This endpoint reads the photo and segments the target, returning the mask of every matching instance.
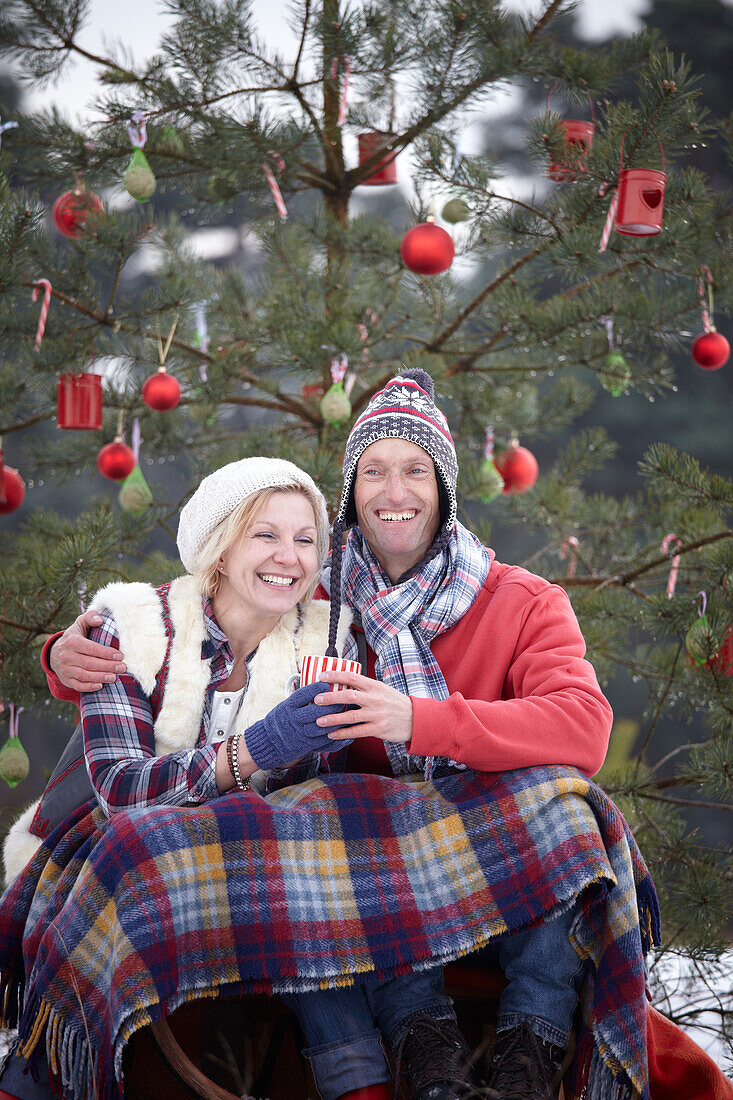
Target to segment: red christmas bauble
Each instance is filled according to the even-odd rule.
[[[177,407],[181,397],[181,388],[179,382],[165,371],[160,371],[147,379],[143,386],[142,393],[143,399],[150,408],[157,411],[167,411]]]
[[[537,461],[533,454],[514,440],[505,451],[495,460],[495,464],[504,481],[504,494],[524,492],[533,486],[537,480],[539,469]]]
[[[95,195],[82,189],[64,192],[55,202],[52,211],[53,220],[58,230],[65,236],[76,239],[82,231],[89,213],[103,211],[103,205],[100,199]]]
[[[403,261],[408,268],[417,274],[430,275],[443,272],[451,266],[455,252],[453,240],[448,232],[431,221],[427,221],[416,226],[409,230],[402,239],[400,250]]]
[[[7,466],[2,466],[2,492],[0,492],[0,514],[9,514],[17,510],[23,502],[26,490],[24,481],[15,469]]]
[[[119,441],[115,441],[104,446],[97,455],[97,463],[100,473],[105,477],[114,481],[122,481],[131,473],[135,465],[135,458],[134,453],[130,447]]]
[[[728,340],[714,329],[697,336],[692,345],[692,356],[697,365],[706,370],[718,370],[728,361],[730,354],[730,345]]]

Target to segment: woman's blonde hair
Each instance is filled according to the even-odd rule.
[[[254,493],[243,501],[223,520],[209,534],[199,552],[196,570],[194,574],[200,592],[211,599],[217,594],[222,582],[222,575],[219,570],[220,558],[248,534],[271,498],[274,494],[295,492],[304,496],[312,504],[316,525],[319,525],[320,503],[306,485],[294,483],[265,488]],[[305,598],[310,599],[319,581],[319,569],[316,573]]]

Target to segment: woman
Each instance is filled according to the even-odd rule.
[[[19,1057],[11,1057],[0,1082],[4,1094],[30,1100],[47,1092],[45,1066],[38,1084],[22,1072],[44,1029],[41,1024],[24,1029],[29,1019],[63,1013],[63,989],[55,994],[39,976],[50,951],[48,928],[53,927],[70,955],[71,934],[59,919],[80,904],[75,882],[91,867],[119,877],[125,888],[114,886],[139,925],[139,912],[165,895],[171,880],[152,874],[153,857],[148,850],[142,883],[127,892],[127,872],[111,866],[125,851],[139,851],[146,837],[154,836],[157,853],[176,827],[197,828],[201,820],[192,809],[224,806],[221,796],[238,790],[261,805],[253,790],[265,790],[264,770],[276,786],[277,771],[304,757],[316,771],[320,754],[340,747],[315,719],[342,709],[313,704],[324,684],[311,685],[286,694],[306,652],[324,653],[328,635],[328,605],[310,602],[329,543],[325,501],[310,477],[288,461],[254,457],[230,464],[205,478],[181,513],[177,543],[187,574],[156,589],[144,584],[112,584],[101,590],[91,604],[103,620],[92,635],[95,641],[116,647],[127,672],[81,699],[85,759],[97,805],[87,803],[55,830],[7,892],[0,907],[0,928],[25,936],[25,974],[10,949],[3,959],[3,983],[13,997],[27,984]],[[391,1077],[364,992],[357,988],[321,998],[318,994],[287,996],[298,1014],[310,1047],[315,1077],[324,1098],[388,1095],[384,1085]],[[54,1024],[47,1039],[52,1074],[67,1094],[80,1095],[91,1079],[92,1068],[65,1054],[55,1036],[64,1028]],[[6,869],[41,842],[26,830],[33,806],[14,829],[5,847]],[[166,972],[149,1000],[166,1000],[170,1011],[186,996]],[[405,975],[400,994],[419,1012],[424,978]],[[116,999],[110,984],[110,998],[96,1012],[93,989],[80,996],[95,1027]],[[186,861],[186,842],[170,841],[177,874]],[[226,802],[241,833],[248,802]],[[109,983],[123,982],[126,962],[121,959]],[[49,895],[49,868],[63,866]],[[119,1033],[112,1021],[105,1025],[111,1047]],[[212,862],[197,889],[222,868]],[[170,941],[183,944],[186,936],[176,927]],[[436,992],[428,987],[429,1010],[435,1012]],[[228,974],[216,974],[215,987],[228,985]],[[114,1072],[101,1077],[113,1094]],[[172,959],[164,969],[173,971],[184,959]],[[170,810],[191,807],[187,819]],[[192,874],[201,866],[197,847]],[[115,1052],[118,1064],[124,1039]],[[166,979],[172,987],[160,995]]]

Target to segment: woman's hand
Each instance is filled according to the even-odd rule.
[[[407,743],[411,740],[413,719],[411,699],[384,683],[356,673],[334,671],[320,673],[320,680],[330,684],[340,683],[346,686],[346,690],[318,694],[313,701],[320,706],[332,706],[339,703],[359,709],[350,709],[337,715],[325,714],[317,719],[317,724],[325,728],[340,726],[340,730],[328,734],[334,740],[343,740],[362,737],[377,737],[384,741]]]
[[[97,612],[89,610],[81,614],[52,646],[49,655],[50,667],[64,686],[80,692],[96,691],[105,683],[115,682],[116,675],[126,672],[123,656],[117,648],[103,645],[89,640],[87,634],[93,627],[102,625],[104,620]]]

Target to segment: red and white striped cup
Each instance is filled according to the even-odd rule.
[[[306,686],[321,680],[323,671],[339,671],[361,673],[361,664],[356,661],[352,661],[337,657],[306,655],[303,660],[300,681],[301,686]],[[346,690],[346,685],[334,683],[330,685],[330,691]]]

